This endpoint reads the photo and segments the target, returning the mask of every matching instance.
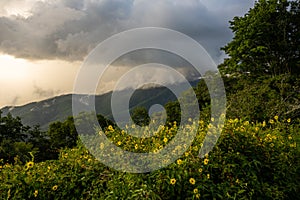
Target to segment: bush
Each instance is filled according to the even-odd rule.
[[[24,165],[16,160],[15,165],[0,163],[0,199],[7,199],[125,199],[211,199],[297,199],[299,192],[299,134],[299,124],[295,124],[289,120],[279,121],[277,116],[268,121],[260,123],[254,123],[237,119],[227,120],[226,126],[213,151],[203,158],[198,157],[199,150],[207,129],[208,125],[201,121],[198,134],[192,146],[174,163],[165,168],[145,174],[133,174],[116,171],[105,166],[99,162],[79,143],[76,148],[61,150],[59,160],[34,163],[34,159]],[[176,132],[177,126],[166,127],[151,142],[147,141],[142,142],[124,135],[119,131],[111,127],[105,132],[115,144],[125,149],[139,152],[146,151],[152,151],[166,144],[165,138],[171,139]],[[195,124],[184,128],[195,128]],[[138,142],[138,150],[134,147]]]

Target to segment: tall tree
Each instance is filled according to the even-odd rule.
[[[253,8],[252,8],[242,17],[236,17],[230,22],[231,26],[230,27],[234,34],[233,40],[221,49],[230,56],[220,66],[220,70],[224,73],[234,74],[235,73],[249,73],[253,75],[269,74],[274,75],[289,73],[300,73],[299,51],[300,47],[300,4],[299,0],[295,0],[291,1],[287,0],[257,0]]]

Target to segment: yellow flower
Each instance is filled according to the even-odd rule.
[[[291,121],[290,117],[288,120],[287,118],[287,122],[290,123]]]
[[[182,164],[182,160],[180,159],[178,159],[177,162],[178,165],[181,165]]]
[[[296,142],[291,144],[290,145],[291,148],[296,148],[297,144],[296,146]]]
[[[266,126],[266,122],[264,120],[262,126],[265,127]]]
[[[108,127],[109,132],[110,131],[114,131],[114,129],[110,124]]]
[[[196,182],[194,178],[190,178],[189,181],[193,186],[195,183]]]
[[[135,147],[136,151],[138,148],[138,144],[136,144]]]
[[[192,191],[196,194],[198,193],[198,189],[196,188]]]
[[[34,193],[34,197],[37,197],[38,195],[38,190],[35,190]]]
[[[167,143],[169,141],[167,140],[169,139],[165,138],[164,137],[163,142]]]
[[[209,161],[209,159],[205,158],[204,161],[204,165],[207,165]]]
[[[201,168],[199,168],[198,172],[199,170],[199,173],[202,173],[203,169]]]
[[[199,199],[200,198],[200,194],[198,194],[200,193],[196,194],[196,198]]]
[[[207,174],[207,179],[210,179],[210,174]]]
[[[26,167],[24,168],[28,169],[32,168],[34,166],[34,162],[31,161],[26,163]]]
[[[277,114],[275,117],[274,115],[274,118],[277,122],[279,117],[278,118]]]
[[[239,182],[239,179],[236,179],[236,183],[239,184],[240,180]]]
[[[55,185],[52,187],[52,190],[56,191],[58,187],[59,186]]]
[[[292,136],[289,135],[288,138],[290,140],[292,140]]]
[[[104,149],[104,143],[100,143],[100,148],[101,150]]]
[[[123,143],[121,141],[118,141],[117,145],[119,146]]]
[[[272,120],[271,118],[269,121],[270,124],[273,124],[274,122],[273,118]]]
[[[174,185],[176,183],[176,179],[175,178],[171,178],[173,179],[170,179],[170,184]]]

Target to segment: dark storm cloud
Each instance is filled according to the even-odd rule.
[[[224,45],[231,39],[232,35],[228,27],[228,20],[237,15],[243,14],[253,5],[253,1],[229,0],[184,0],[113,0],[58,0],[46,2],[38,2],[32,7],[31,16],[27,18],[17,17],[0,17],[0,51],[9,54],[19,57],[30,59],[60,59],[72,61],[77,60],[82,60],[97,44],[115,33],[133,28],[148,26],[155,26],[169,28],[185,33],[200,42],[207,50],[217,63],[224,56],[220,53],[219,48]]]

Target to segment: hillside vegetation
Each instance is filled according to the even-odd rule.
[[[180,105],[176,100],[166,103],[167,122],[153,137],[142,139],[127,135],[125,130],[121,130],[110,120],[100,115],[97,119],[103,130],[95,130],[95,136],[104,134],[117,146],[125,150],[138,153],[147,152],[158,152],[174,138],[178,129],[182,128],[187,136],[196,129],[197,134],[191,146],[173,163],[164,168],[143,174],[136,174],[117,171],[104,165],[94,157],[78,138],[72,116],[61,122],[53,122],[47,131],[41,131],[39,127],[24,126],[20,118],[9,115],[0,117],[0,199],[7,199],[299,199],[300,187],[300,73],[299,53],[300,41],[300,2],[283,0],[259,0],[245,16],[234,18],[231,22],[231,28],[235,36],[223,49],[229,56],[219,67],[223,77],[227,98],[226,122],[220,137],[213,150],[200,159],[198,155],[209,128],[216,129],[211,123],[210,108],[210,96],[204,81],[200,81],[194,89],[198,99],[201,117],[199,121],[180,127]],[[140,105],[132,113],[133,118],[141,125],[149,124],[148,106]],[[95,146],[100,153],[106,146],[101,143]],[[186,146],[183,144],[176,147],[178,151]],[[159,162],[169,162],[166,157]],[[189,95],[190,91],[186,91],[183,95]],[[177,151],[169,153],[177,156]],[[135,130],[135,126],[127,128]]]

